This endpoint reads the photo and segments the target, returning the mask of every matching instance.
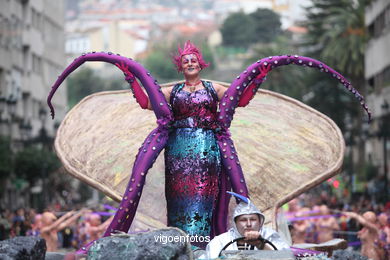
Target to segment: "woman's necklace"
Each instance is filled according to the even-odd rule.
[[[201,80],[197,81],[196,83],[192,84],[187,81],[185,83],[186,86],[188,86],[191,92],[194,92],[197,85],[199,85],[201,82]]]

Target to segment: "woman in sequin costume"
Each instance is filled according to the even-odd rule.
[[[187,44],[177,61],[178,70],[183,72],[186,81],[166,90],[173,113],[174,119],[165,150],[165,168],[166,182],[165,191],[167,203],[168,226],[174,226],[180,228],[190,235],[195,236],[210,236],[213,211],[215,207],[218,194],[219,179],[221,172],[221,161],[219,149],[215,135],[215,131],[218,127],[216,122],[217,110],[217,105],[225,90],[223,86],[200,80],[200,71],[206,67],[201,55],[194,46]],[[204,241],[203,245],[208,242]]]
[[[178,227],[192,236],[210,237],[212,233],[212,226],[213,212],[216,208],[221,175],[221,155],[215,132],[218,127],[217,119],[217,106],[226,89],[222,85],[200,80],[200,71],[208,66],[197,47],[187,40],[183,49],[178,48],[178,55],[172,57],[178,71],[184,74],[185,83],[176,84],[175,86],[162,89],[162,93],[172,109],[174,119],[172,123],[167,143],[165,147],[165,171],[166,179],[165,191],[167,203],[168,226]],[[143,108],[152,109],[148,97],[141,92],[135,90],[140,88],[131,72],[125,67],[120,64],[118,67],[125,72],[126,78],[130,83],[136,98]],[[194,241],[194,245],[205,246],[207,241],[199,242]],[[241,190],[247,192],[245,186]]]
[[[103,236],[109,236],[112,232],[119,231],[127,232],[134,218],[147,173],[162,149],[166,148],[166,195],[168,202],[168,221],[170,225],[177,226],[192,234],[206,234],[212,237],[227,231],[227,217],[229,198],[225,191],[231,190],[248,198],[248,192],[240,164],[229,130],[236,107],[247,105],[271,69],[290,64],[315,68],[336,78],[357,98],[370,117],[370,113],[362,97],[343,76],[322,62],[306,57],[295,55],[286,55],[263,58],[252,64],[238,76],[227,89],[208,82],[198,82],[200,69],[207,67],[196,47],[187,41],[183,50],[179,48],[179,54],[174,59],[178,69],[183,71],[187,82],[173,87],[162,89],[148,71],[141,65],[131,59],[110,53],[93,53],[84,54],[67,67],[54,84],[48,98],[48,104],[54,119],[54,110],[51,100],[56,90],[70,73],[87,61],[104,61],[115,65],[123,71],[137,101],[143,109],[152,108],[157,118],[157,127],[145,139],[136,157],[129,182],[114,218]],[[145,88],[147,96],[138,84],[137,78]],[[197,143],[197,148],[191,145]]]

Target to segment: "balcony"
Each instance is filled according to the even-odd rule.
[[[22,42],[23,46],[30,46],[31,42],[31,34],[30,25],[26,25],[24,31],[23,29],[22,38]]]

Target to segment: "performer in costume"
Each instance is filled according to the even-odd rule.
[[[218,194],[219,179],[221,172],[221,164],[220,153],[215,135],[215,129],[218,127],[216,121],[218,94],[215,87],[220,90],[224,90],[223,86],[214,85],[210,82],[200,81],[199,75],[200,69],[199,63],[195,54],[182,54],[181,61],[184,75],[186,79],[185,83],[174,85],[170,95],[170,104],[172,108],[174,119],[165,150],[165,166],[166,184],[165,189],[167,204],[168,226],[176,226],[191,235],[210,236],[213,212]],[[194,75],[192,85],[189,76],[190,72]],[[219,91],[220,95],[224,93]]]
[[[198,259],[217,259],[222,249],[225,250],[290,250],[297,257],[305,256],[324,255],[321,252],[312,250],[290,247],[280,234],[271,228],[269,227],[263,226],[265,217],[262,213],[250,200],[250,199],[233,192],[227,192],[233,195],[241,201],[236,207],[233,213],[232,220],[233,226],[228,231],[213,238],[207,245],[205,254]],[[260,238],[268,240],[272,245],[265,243]]]
[[[243,196],[248,196],[248,192],[234,145],[229,132],[229,128],[236,107],[247,105],[270,70],[276,67],[289,64],[302,65],[315,68],[330,74],[337,79],[358,98],[365,110],[369,113],[362,97],[343,76],[321,62],[306,57],[287,55],[265,58],[254,63],[241,73],[226,91],[217,85],[204,82],[196,82],[199,75],[199,70],[206,67],[202,62],[200,54],[191,43],[187,42],[183,50],[179,48],[179,55],[174,59],[181,62],[181,66],[188,83],[169,88],[162,89],[149,73],[138,63],[130,59],[110,53],[88,53],[76,59],[59,77],[53,86],[48,98],[48,104],[54,118],[54,110],[51,104],[51,99],[56,90],[65,78],[74,70],[86,61],[105,61],[116,65],[123,71],[132,88],[135,98],[142,108],[152,108],[156,116],[158,127],[151,132],[142,145],[135,161],[129,183],[123,195],[123,199],[113,220],[104,236],[108,236],[111,232],[120,231],[127,232],[133,220],[147,172],[162,149],[166,147],[167,173],[167,199],[172,201],[192,201],[181,216],[177,213],[180,207],[178,203],[174,206],[168,201],[168,218],[172,225],[178,226],[192,232],[193,223],[200,221],[199,224],[211,223],[211,229],[204,232],[211,232],[211,236],[219,234],[226,231],[227,223],[227,213],[229,198],[224,191],[232,189]],[[178,183],[178,176],[182,177],[189,173],[178,168],[178,164],[172,163],[172,158],[185,158],[184,153],[179,154],[177,148],[182,147],[187,140],[199,140],[200,131],[207,136],[207,149],[186,151],[192,156],[187,163],[193,166],[200,161],[204,162],[196,173],[191,177],[203,182],[191,182],[191,188],[185,183],[191,180],[183,178],[183,182]],[[218,162],[210,175],[203,177],[201,168],[206,168],[219,160],[221,161],[220,174]],[[184,220],[184,215],[196,208],[201,210],[188,221]],[[188,191],[185,195],[169,194],[169,188]],[[215,138],[220,154],[212,149]],[[138,79],[145,88],[147,96],[143,91],[136,80]],[[215,105],[219,99],[219,112],[215,111]],[[204,200],[198,202],[197,191]],[[187,109],[195,106],[199,109]],[[209,218],[212,210],[211,221]],[[168,103],[168,99],[172,107]]]
[[[191,235],[210,236],[211,232],[213,213],[215,209],[220,184],[221,172],[221,157],[215,134],[218,124],[216,119],[218,102],[223,96],[226,89],[222,85],[200,80],[200,71],[208,66],[204,60],[198,48],[188,40],[182,49],[178,47],[178,54],[172,58],[178,71],[183,73],[186,82],[161,90],[172,109],[174,120],[172,124],[167,144],[165,148],[165,165],[166,183],[165,190],[167,203],[168,225],[179,228]],[[124,65],[118,65],[120,69],[124,71],[125,75],[142,107],[151,109],[150,102],[131,73]],[[204,247],[206,242],[200,243],[194,242],[194,244]],[[265,77],[262,73],[261,78]]]

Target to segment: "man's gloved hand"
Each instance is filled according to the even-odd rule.
[[[261,238],[260,232],[256,231],[246,231],[244,234],[245,238],[244,241],[248,244],[255,246],[259,249],[264,249],[264,244],[263,240],[259,240],[260,236]]]

